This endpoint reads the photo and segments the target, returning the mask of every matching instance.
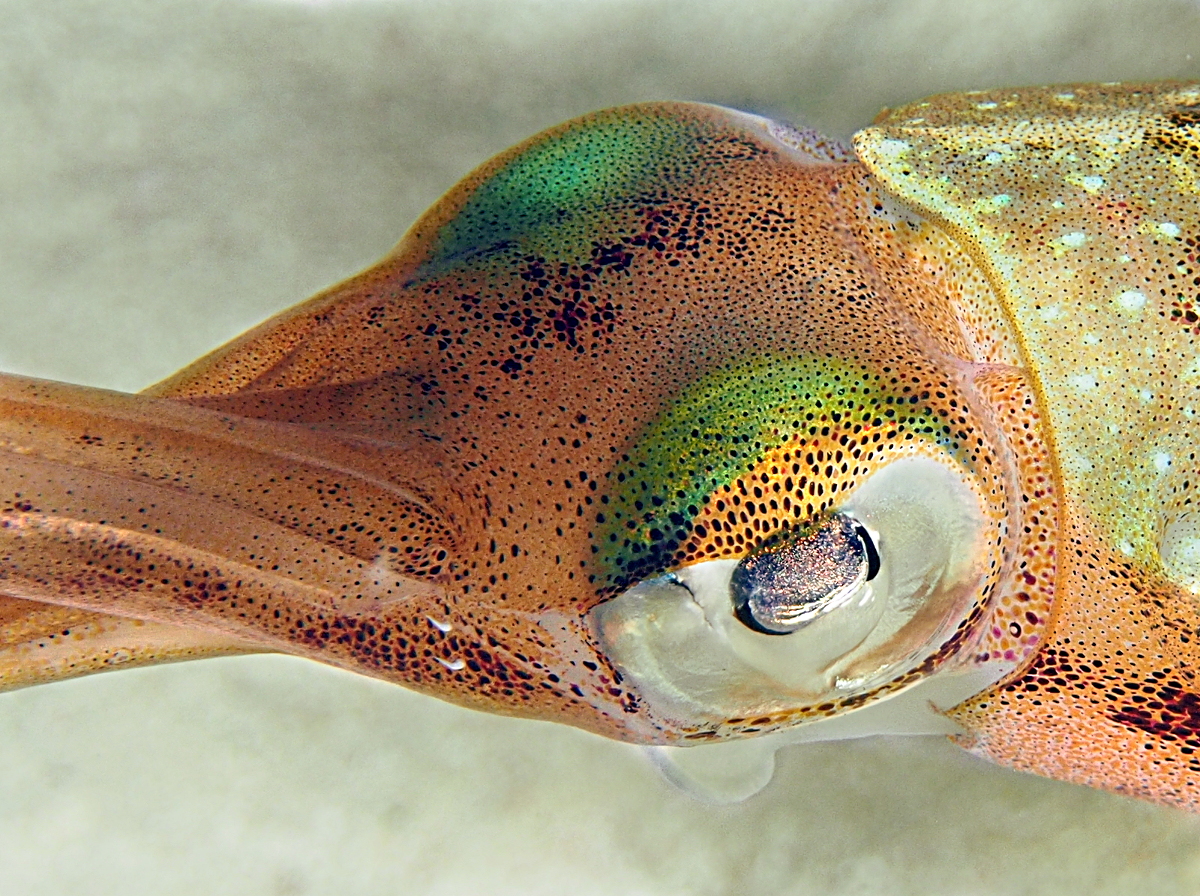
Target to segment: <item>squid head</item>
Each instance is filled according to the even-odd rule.
[[[1183,805],[1196,804],[1199,701],[1195,685],[1200,528],[1190,510],[1196,403],[1195,193],[1200,95],[1187,85],[1107,86],[952,95],[889,113],[848,147],[760,117],[700,104],[648,104],[600,112],[554,128],[486,164],[443,198],[379,265],[267,323],[136,397],[9,377],[1,383],[2,472],[0,677],[11,687],[118,665],[239,651],[278,651],[314,658],[488,711],[560,721],[657,749],[679,768],[692,756],[733,756],[742,745],[883,732],[944,733],[1003,764]]]

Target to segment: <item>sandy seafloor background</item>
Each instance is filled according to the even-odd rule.
[[[1028,83],[1200,76],[1200,6],[1194,3],[779,2],[700,3],[568,2],[173,2],[0,0],[0,369],[128,390],[141,388],[270,314],[365,266],[387,250],[416,216],[476,163],[539,129],[596,107],[652,99],[703,99],[777,115],[845,136],[883,107],[942,90]],[[0,696],[0,894],[679,894],[1168,894],[1200,892],[1200,822],[1176,812],[992,768],[936,741],[840,743],[791,750],[769,790],[739,807],[711,808],[672,790],[630,749],[554,725],[488,718],[355,676],[286,658],[244,658],[119,673]]]

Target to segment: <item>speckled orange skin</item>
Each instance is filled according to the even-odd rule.
[[[974,734],[973,749],[1007,765],[1195,809],[1200,781],[1200,689],[1197,685],[1198,591],[1192,507],[1197,479],[1196,416],[1200,403],[1197,236],[1200,231],[1200,84],[1161,84],[1082,85],[962,94],[933,99],[889,112],[855,142],[861,155],[891,190],[942,226],[984,270],[1015,325],[1052,448],[1059,507],[1056,593],[1050,635],[1032,663],[1015,679],[960,706],[955,713]]]
[[[270,321],[137,397],[5,376],[0,388],[0,682],[9,688],[129,664],[265,649],[305,656],[494,712],[553,719],[637,743],[683,743],[769,731],[860,706],[926,675],[984,665],[1005,680],[952,712],[970,733],[964,744],[1007,765],[1193,807],[1194,667],[1195,598],[1146,564],[1116,557],[1113,537],[1063,485],[1044,377],[994,265],[958,231],[908,212],[847,149],[734,112],[689,104],[657,104],[600,112],[542,134],[483,166],[443,199],[379,265]],[[728,718],[672,718],[658,714],[600,648],[587,613],[634,582],[688,562],[742,555],[767,536],[835,506],[869,475],[899,456],[950,453],[985,504],[984,576],[971,608],[920,667],[867,695]],[[700,401],[743,434],[709,458],[723,433],[670,429],[671,411]]]

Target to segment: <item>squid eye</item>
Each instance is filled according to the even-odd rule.
[[[867,477],[837,508],[775,536],[743,558],[716,558],[670,569],[637,583],[591,610],[591,621],[607,654],[641,692],[643,699],[666,717],[683,719],[743,717],[865,693],[918,668],[958,630],[973,607],[987,573],[999,563],[976,480],[952,459],[920,455],[896,459]]]
[[[754,631],[770,635],[790,634],[851,601],[880,571],[880,558],[871,534],[865,526],[845,514],[835,512],[814,529],[765,546],[742,560],[733,571],[730,586],[735,616],[744,625]]]

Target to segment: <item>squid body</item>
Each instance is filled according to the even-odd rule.
[[[595,113],[549,130],[484,165],[442,199],[379,265],[280,315],[137,396],[8,376],[0,378],[0,682],[10,689],[121,666],[242,652],[286,652],[350,669],[485,711],[555,720],[652,748],[667,769],[720,799],[742,796],[764,783],[774,747],[786,741],[888,732],[941,733],[1004,765],[1193,809],[1200,806],[1200,305],[1200,84],[1071,86],[944,95],[885,113],[847,146],[756,116],[700,104],[645,104]]]

